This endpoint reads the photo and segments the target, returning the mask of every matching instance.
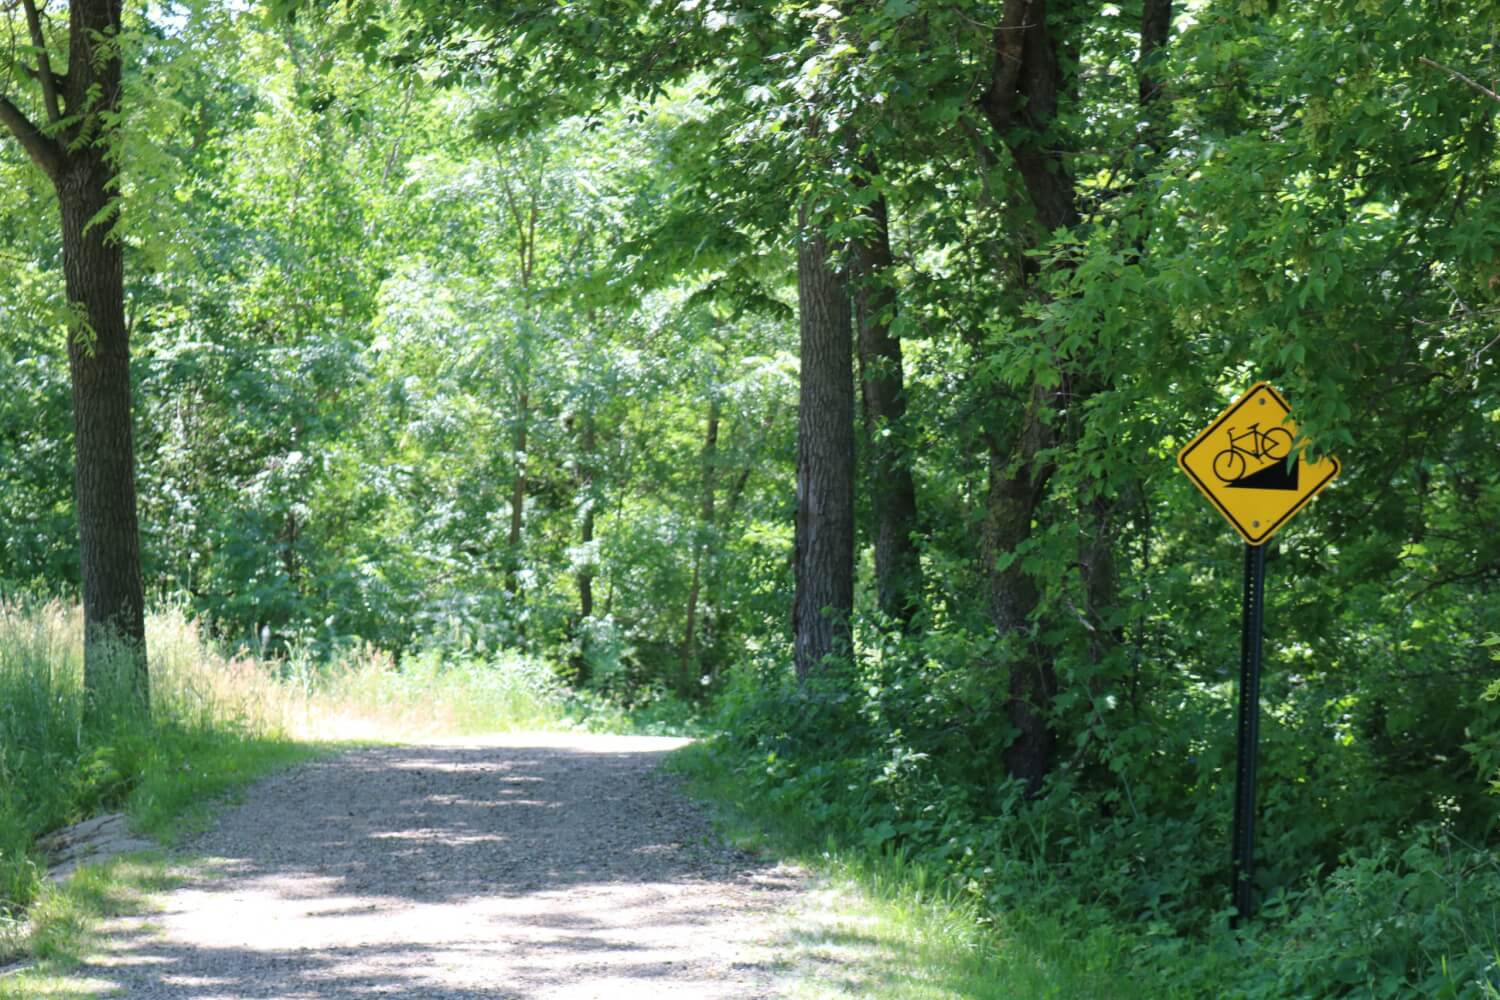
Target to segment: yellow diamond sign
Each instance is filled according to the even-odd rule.
[[[1341,467],[1336,459],[1326,456],[1310,463],[1302,456],[1288,463],[1297,431],[1287,403],[1271,385],[1261,381],[1253,386],[1178,453],[1178,465],[1250,545],[1262,545],[1338,475]]]

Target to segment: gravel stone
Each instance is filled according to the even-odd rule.
[[[101,951],[75,973],[105,994],[144,1000],[193,1000],[405,997],[564,1000],[771,998],[782,996],[768,925],[803,892],[803,873],[755,859],[720,842],[705,816],[657,765],[682,739],[571,735],[510,737],[357,750],[299,767],[261,782],[209,832],[189,845],[188,884],[161,897],[159,912],[112,921]]]

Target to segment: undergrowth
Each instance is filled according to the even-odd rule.
[[[1260,912],[1239,930],[1231,929],[1226,883],[1229,793],[1223,760],[1195,761],[1189,738],[1223,724],[1227,703],[1210,717],[1114,734],[1100,723],[1061,758],[1042,795],[1030,800],[1004,773],[1002,755],[1010,734],[998,702],[960,680],[974,673],[967,662],[947,676],[937,654],[910,658],[900,649],[858,665],[832,666],[803,686],[773,661],[739,673],[722,703],[717,737],[685,753],[683,766],[736,815],[757,817],[780,843],[889,880],[896,873],[1002,938],[1060,955],[1048,965],[1058,982],[1082,975],[1076,996],[1092,995],[1089,976],[1139,985],[1144,996],[1198,998],[1373,997],[1500,998],[1500,853],[1458,824],[1424,820],[1348,826],[1332,807],[1318,814],[1292,808],[1299,790],[1276,785],[1284,768],[1274,730],[1263,753]],[[1013,972],[997,965],[983,995],[1010,996]],[[1346,815],[1366,815],[1352,791]],[[1360,794],[1390,799],[1391,792],[1359,788]],[[1357,766],[1334,758],[1324,767]]]
[[[883,1000],[995,1000],[1108,997],[1112,1000],[1165,1000],[1167,995],[1122,975],[1121,948],[1127,946],[1108,925],[1071,935],[1058,920],[1013,912],[1000,921],[937,864],[889,841],[877,848],[846,830],[831,831],[804,811],[747,784],[721,741],[695,743],[674,753],[669,764],[688,778],[694,794],[712,801],[721,831],[743,849],[768,851],[809,868],[818,877],[806,901],[785,917],[774,944],[794,982],[796,998],[879,997]]]

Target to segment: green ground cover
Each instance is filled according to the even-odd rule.
[[[1153,997],[1162,995],[1127,979],[1119,940],[1111,927],[1080,935],[1051,921],[1014,914],[998,922],[939,870],[897,851],[866,848],[827,829],[801,812],[780,807],[762,794],[746,794],[745,785],[720,748],[698,742],[674,754],[670,765],[689,778],[692,792],[712,803],[722,832],[743,849],[770,852],[806,867],[815,876],[815,890],[782,924],[776,942],[800,998],[875,996],[892,1000],[981,1000],[1023,997]]]
[[[1233,931],[1226,887],[1228,811],[1175,812],[1163,805],[1112,816],[1099,797],[1074,787],[1029,802],[998,768],[1000,743],[959,753],[902,706],[901,684],[889,675],[851,678],[844,667],[823,683],[743,685],[725,700],[719,735],[680,751],[674,762],[719,809],[728,830],[832,877],[843,917],[812,914],[810,932],[788,931],[794,950],[810,960],[812,996],[1245,998],[1332,997],[1500,997],[1500,857],[1445,825],[1413,823],[1397,839],[1346,831],[1348,846],[1334,864],[1264,898],[1256,919]],[[1271,867],[1289,832],[1305,837],[1319,826],[1272,810],[1261,837],[1262,865]],[[995,775],[982,812],[974,792],[985,769]]]

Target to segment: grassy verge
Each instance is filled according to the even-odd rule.
[[[1033,997],[1174,1000],[1280,1000],[1285,997],[1447,998],[1451,1000],[1500,999],[1500,862],[1491,851],[1455,844],[1438,830],[1415,834],[1405,843],[1350,857],[1321,884],[1265,901],[1254,922],[1236,932],[1218,918],[1195,934],[1176,930],[1165,922],[1123,917],[1089,901],[1101,885],[1044,866],[1008,865],[1004,902],[970,873],[985,862],[965,856],[966,870],[952,865],[953,846],[986,833],[977,826],[950,825],[924,843],[909,839],[900,849],[855,822],[869,789],[841,782],[819,788],[820,795],[777,797],[790,783],[756,781],[755,763],[736,757],[736,748],[702,741],[673,756],[698,793],[717,804],[727,833],[746,846],[766,846],[811,868],[827,887],[789,921],[779,941],[803,998],[876,997],[892,1000],[945,1000]],[[995,868],[1004,868],[1008,859],[998,852],[989,856]],[[805,809],[822,810],[815,821]]]
[[[82,867],[63,885],[46,887],[32,904],[26,923],[26,953],[32,964],[22,970],[0,978],[0,1000],[86,1000],[110,989],[110,984],[66,974],[97,943],[99,925],[107,918],[148,913],[150,894],[171,889],[182,882],[161,855],[149,853]]]
[[[327,751],[331,744],[294,739],[284,722],[286,711],[267,675],[214,652],[179,614],[156,615],[150,622],[152,712],[141,714],[123,683],[105,683],[97,698],[98,711],[85,716],[82,678],[81,619],[77,610],[54,602],[0,602],[0,965],[26,958],[40,963],[27,973],[4,977],[1,996],[46,996],[49,974],[72,963],[92,921],[164,876],[165,866],[125,861],[86,867],[62,888],[43,882],[46,860],[35,847],[37,837],[56,828],[105,812],[126,811],[134,828],[168,844],[202,827],[216,804],[252,779]]]
[[[978,906],[949,881],[899,855],[833,842],[820,827],[797,815],[745,797],[744,788],[705,744],[695,744],[673,755],[673,766],[688,777],[694,793],[714,803],[723,832],[743,848],[768,850],[805,866],[816,875],[819,888],[787,921],[777,944],[796,983],[794,996],[816,1000],[844,997],[879,997],[885,1000],[1008,1000],[1019,998],[1161,998],[1163,994],[1122,975],[1122,952],[1130,946],[1107,927],[1085,935],[1067,934],[1045,916],[1015,913],[1000,922],[984,916]]]

